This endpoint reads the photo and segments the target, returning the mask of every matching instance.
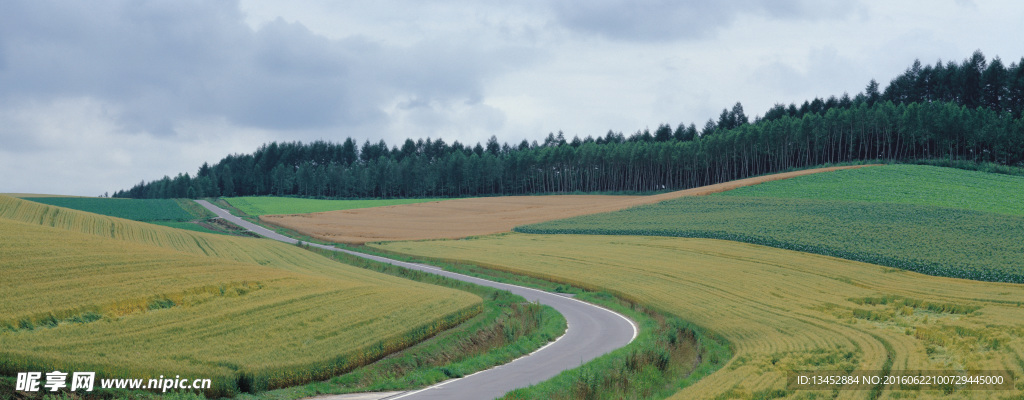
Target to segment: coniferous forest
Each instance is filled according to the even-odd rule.
[[[941,159],[1024,166],[1024,58],[1007,66],[998,58],[988,61],[979,50],[963,61],[923,65],[918,61],[883,88],[873,79],[860,94],[805,101],[802,105],[776,105],[751,122],[739,102],[698,128],[696,124],[660,125],[652,132],[646,129],[629,135],[610,131],[602,135],[567,138],[563,132],[550,133],[543,142],[501,143],[494,135],[484,144],[468,145],[440,140],[406,139],[401,145],[389,146],[385,141],[357,143],[350,138],[338,143],[324,141],[272,143],[263,145],[252,154],[229,155],[213,165],[205,164],[193,175],[185,173],[137,185],[115,193],[113,197],[158,198],[263,195],[353,198],[448,197],[578,192],[645,192],[694,187],[806,166],[864,160],[912,161]]]

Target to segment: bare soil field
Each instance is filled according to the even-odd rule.
[[[302,214],[278,215],[265,215],[260,217],[261,221],[293,230],[311,237],[332,242],[358,244],[380,241],[443,239],[453,239],[506,232],[517,226],[583,215],[615,211],[687,196],[701,196],[766,182],[821,172],[863,167],[859,165],[803,170],[750,178],[685,190],[649,196],[569,195],[515,196],[461,199],[371,208]]]

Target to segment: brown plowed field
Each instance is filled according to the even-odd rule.
[[[287,228],[317,239],[335,242],[360,244],[368,242],[404,240],[448,239],[507,232],[516,226],[582,215],[613,211],[688,196],[706,195],[765,182],[821,172],[862,167],[858,165],[805,170],[750,178],[685,190],[649,196],[566,195],[516,196],[457,199],[433,202],[306,214],[260,216],[263,222]]]

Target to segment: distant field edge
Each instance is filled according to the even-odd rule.
[[[758,185],[764,183],[793,178],[813,174],[869,167],[878,167],[886,164],[863,164],[828,166],[816,166],[808,168],[749,177],[698,187],[645,197],[640,200],[637,205],[646,205],[679,198],[693,196],[701,196],[724,192],[743,187]]]
[[[430,202],[449,200],[445,198],[420,198],[398,199],[324,199],[293,197],[261,196],[245,196],[243,197],[222,197],[226,202],[237,209],[251,216],[290,214],[303,214],[328,211],[336,211]]]
[[[92,198],[88,196],[63,195],[57,194],[48,194],[26,193],[0,193],[2,195],[17,198],[30,198],[34,197],[37,198],[54,197],[83,198]]]
[[[266,215],[258,216],[262,223],[294,231],[306,236],[335,243],[357,244],[386,241],[443,239],[454,239],[509,232],[517,226],[628,209],[689,196],[702,196],[766,182],[822,172],[865,167],[870,165],[828,166],[749,178],[650,196],[565,195],[549,196],[515,196],[454,199],[443,201],[306,214]]]

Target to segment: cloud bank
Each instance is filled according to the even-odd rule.
[[[537,139],[562,129],[570,136],[602,135],[609,129],[628,133],[662,123],[701,123],[740,100],[751,117],[774,104],[861,90],[872,77],[883,83],[914,61],[959,60],[978,49],[1009,62],[1020,58],[1019,21],[1024,18],[1024,5],[1015,1],[966,3],[958,1],[861,2],[794,0],[709,2],[692,0],[588,1],[584,2],[527,0],[519,2],[448,0],[429,2],[386,0],[374,2],[226,0],[101,0],[86,2],[5,0],[0,7],[0,192],[41,192],[88,195],[127,188],[140,181],[194,171],[204,162],[215,162],[229,154],[251,152],[265,142],[357,139],[399,144],[403,139],[430,137],[473,144],[494,135],[509,143]]]

